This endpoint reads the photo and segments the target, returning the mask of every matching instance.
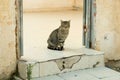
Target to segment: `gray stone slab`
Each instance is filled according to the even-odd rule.
[[[113,76],[106,78],[100,79],[103,80],[120,80],[120,76],[116,75],[117,76]]]
[[[57,74],[59,75],[54,75],[46,77],[37,78],[31,79],[34,80],[120,80],[120,73],[112,70],[105,67],[98,67],[100,68],[87,69],[83,70],[79,70],[65,73]]]
[[[50,76],[39,78],[35,78],[31,80],[65,80],[60,77],[55,75],[52,76]]]
[[[120,75],[120,73],[108,68],[104,67],[99,67],[97,68],[85,70],[86,72],[87,73],[100,79],[112,77],[113,75],[113,77],[118,75],[119,77]]]
[[[99,79],[93,76],[88,74],[84,71],[82,70],[78,70],[80,71],[75,71],[67,73],[59,74],[58,76],[62,77],[64,80],[99,80]]]

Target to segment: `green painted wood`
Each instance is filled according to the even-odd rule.
[[[95,4],[96,0],[84,0],[84,1],[83,5],[84,4],[83,8],[84,6],[84,10],[83,15],[84,13],[83,18],[83,46],[84,44],[86,48],[94,48],[94,39],[95,41],[94,36],[94,32],[95,20],[95,16],[94,16],[96,12],[96,9]]]
[[[86,26],[86,0],[83,0],[83,45],[85,45],[85,41],[86,39],[85,40],[86,36],[86,30],[85,32]]]
[[[19,2],[18,6],[19,4],[19,24],[20,22],[19,29],[19,50],[20,54],[18,55],[23,56],[23,0],[18,0]]]

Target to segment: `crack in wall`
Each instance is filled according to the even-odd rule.
[[[63,71],[65,69],[71,69],[74,65],[74,64],[78,63],[81,59],[81,56],[76,56],[72,57],[64,58],[56,60],[55,61],[60,71]]]
[[[16,13],[15,17],[16,21],[15,24],[16,22],[15,32],[16,44],[15,46],[16,50],[16,58],[19,59],[19,47],[18,49],[19,41],[19,33],[17,32],[19,32],[18,28],[20,23],[19,24],[19,20],[18,17],[19,19],[18,14],[19,14],[18,7],[18,0],[15,1],[15,7],[16,5],[15,9]]]
[[[98,61],[93,65],[93,69],[94,68],[101,63]]]

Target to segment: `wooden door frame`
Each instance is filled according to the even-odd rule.
[[[87,48],[93,48],[94,50],[94,44],[95,40],[94,42],[95,38],[95,34],[94,36],[95,32],[95,28],[94,30],[95,25],[96,15],[96,0],[84,0],[83,3],[83,45]]]
[[[17,19],[16,21],[17,29],[16,27],[17,35],[17,56],[19,59],[22,55],[23,57],[23,0],[17,0],[15,2],[16,6],[16,10],[17,14],[16,19]]]

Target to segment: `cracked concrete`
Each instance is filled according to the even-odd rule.
[[[72,57],[66,58],[55,60],[55,61],[57,65],[60,70],[61,71],[65,69],[70,69],[74,66],[73,65],[80,61],[81,57],[82,56],[76,56]]]
[[[101,63],[99,61],[97,62],[93,65],[93,69],[94,68]]]

